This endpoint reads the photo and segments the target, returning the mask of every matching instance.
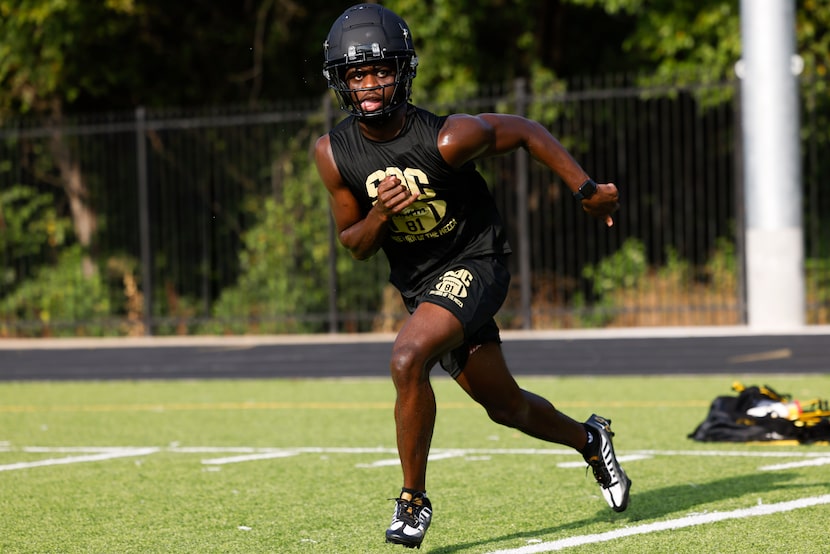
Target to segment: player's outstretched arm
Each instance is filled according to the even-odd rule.
[[[558,140],[539,123],[520,116],[505,114],[481,114],[477,116],[458,114],[449,117],[439,135],[439,148],[446,161],[455,167],[477,158],[508,153],[524,147],[532,157],[558,174],[574,194],[590,177]],[[619,208],[619,193],[614,183],[598,184],[595,195],[582,200],[583,209],[592,216],[604,221],[609,227],[613,225],[612,213]]]

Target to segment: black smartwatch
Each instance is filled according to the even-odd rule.
[[[578,200],[590,199],[597,192],[598,188],[596,183],[592,179],[588,179],[583,183],[582,183],[578,189],[574,194],[574,198]]]

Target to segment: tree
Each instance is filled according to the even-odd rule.
[[[566,0],[517,0],[511,3],[500,0],[391,0],[383,4],[405,17],[412,30],[416,49],[422,61],[414,87],[423,96],[445,102],[476,94],[479,87],[509,82],[518,77],[532,80],[543,74],[553,72],[560,78],[579,75],[631,70],[640,61],[632,57],[622,59],[620,45],[631,28],[634,17],[627,14],[610,15],[597,7],[580,6]]]
[[[101,217],[96,206],[96,185],[83,170],[85,154],[64,130],[76,114],[94,111],[133,109],[139,106],[202,105],[236,103],[254,104],[268,98],[297,96],[309,79],[285,78],[305,62],[302,48],[297,49],[295,20],[316,21],[311,15],[332,9],[323,1],[266,0],[223,4],[205,0],[174,4],[161,0],[112,0],[84,3],[43,0],[21,0],[14,3],[0,0],[0,125],[22,116],[33,116],[50,131],[46,140],[19,138],[20,150],[29,153],[14,162],[39,185],[52,185],[64,193],[55,205],[62,216],[67,205],[74,232],[69,244],[80,244],[82,275],[92,279],[102,264],[96,243]],[[285,60],[290,62],[291,71],[284,71]],[[69,264],[76,257],[63,257]]]
[[[79,163],[62,132],[66,104],[75,101],[83,90],[97,91],[102,89],[107,77],[101,74],[100,66],[74,54],[86,48],[107,43],[121,32],[125,17],[132,9],[131,2],[113,0],[104,4],[96,3],[82,10],[76,4],[41,0],[29,0],[18,3],[13,12],[9,2],[0,3],[0,89],[7,91],[0,95],[0,121],[15,113],[35,113],[46,117],[52,124],[49,145],[57,176],[47,170],[38,175],[39,180],[52,183],[62,188],[68,201],[77,240],[86,252],[83,258],[83,274],[89,277],[96,271],[89,253],[98,225],[98,218],[90,202],[90,194]],[[35,172],[40,164],[34,164]]]
[[[643,67],[655,67],[658,76],[668,82],[693,79],[709,82],[734,78],[734,65],[741,55],[740,10],[738,0],[601,0],[566,0],[575,5],[601,9],[610,16],[636,16],[636,24],[624,42],[625,52],[645,61]],[[826,54],[830,48],[830,3],[818,0],[796,1],[796,24],[797,52],[804,58],[806,74],[826,76],[830,63]]]

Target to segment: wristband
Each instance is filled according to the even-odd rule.
[[[596,193],[598,189],[597,184],[593,180],[589,178],[582,184],[574,194],[574,198],[578,200],[590,199]]]

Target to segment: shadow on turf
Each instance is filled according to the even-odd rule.
[[[791,486],[784,482],[797,476],[796,474],[777,473],[755,474],[728,478],[701,484],[686,483],[654,490],[637,493],[635,480],[631,490],[630,504],[626,511],[618,514],[606,508],[598,512],[595,518],[569,522],[554,526],[544,527],[456,545],[428,549],[431,554],[449,554],[467,549],[492,543],[522,539],[537,539],[542,536],[583,529],[588,525],[601,521],[612,523],[624,522],[629,523],[656,518],[671,513],[681,517],[686,515],[697,506],[732,498],[750,493],[758,493]],[[539,515],[553,519],[567,519],[567,513]]]

